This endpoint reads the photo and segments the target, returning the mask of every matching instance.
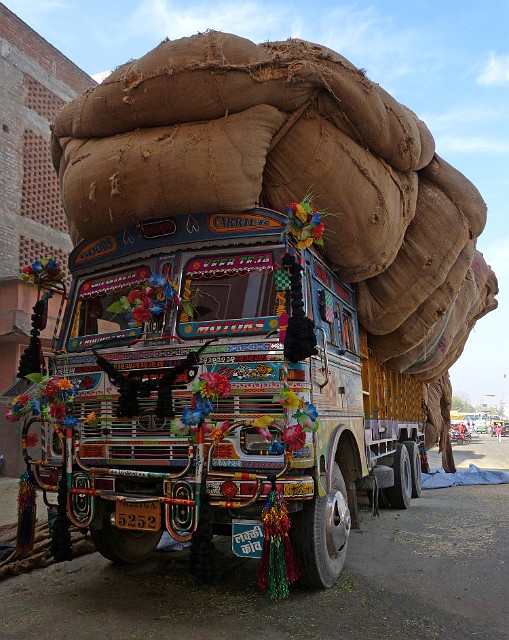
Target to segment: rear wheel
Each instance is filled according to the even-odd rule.
[[[322,497],[317,496],[310,502],[305,503],[302,511],[295,514],[292,519],[291,535],[294,546],[302,566],[301,583],[316,588],[326,588],[331,587],[340,575],[346,558],[347,544],[351,526],[350,513],[348,507],[346,486],[338,465],[334,463],[331,488],[328,494]]]
[[[422,492],[422,473],[419,446],[415,441],[405,441],[404,444],[407,449],[409,455],[411,466],[411,475],[412,489],[411,498],[418,498]]]
[[[130,531],[117,528],[111,524],[108,515],[104,517],[103,527],[100,529],[90,529],[92,539],[98,552],[107,559],[118,564],[132,564],[143,561],[148,558],[156,548],[161,537],[161,531],[154,532],[150,531]]]
[[[394,458],[393,468],[394,470],[394,486],[386,489],[386,494],[392,507],[399,509],[406,509],[410,507],[412,492],[412,485],[411,466],[410,459],[407,448],[404,444],[398,442]]]

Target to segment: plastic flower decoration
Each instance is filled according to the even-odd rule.
[[[297,409],[299,403],[299,399],[295,392],[288,388],[289,387],[284,387],[282,391],[278,394],[273,397],[273,402],[279,402],[285,410]]]
[[[301,425],[297,424],[289,426],[285,429],[282,435],[282,440],[288,447],[291,451],[299,449],[303,447],[306,441],[306,435]]]
[[[325,213],[318,210],[312,203],[313,196],[308,193],[300,203],[291,202],[286,208],[285,212],[290,218],[283,233],[288,232],[297,240],[297,245],[299,249],[307,249],[312,243],[323,246],[323,234],[325,226],[319,215]]]
[[[225,398],[229,395],[231,387],[229,381],[225,376],[215,373],[204,373],[199,376],[199,380],[192,386],[191,407],[184,407],[182,415],[178,423],[174,422],[171,427],[172,431],[176,435],[185,435],[196,432],[197,428],[200,424],[205,431],[214,431],[214,429],[204,424],[205,418],[211,414],[214,408],[213,400],[220,398]],[[226,431],[228,427],[224,422],[220,429]],[[185,426],[182,427],[179,423]]]
[[[58,282],[64,279],[65,275],[64,271],[62,270],[53,255],[50,255],[46,257],[35,261],[22,269],[21,276],[23,280],[32,284],[39,285],[43,284],[45,282]]]
[[[182,306],[188,315],[193,316],[193,307],[189,300],[180,299],[177,293],[177,285],[161,273],[151,273],[149,279],[127,294],[107,307],[108,312],[123,314],[131,327],[139,327],[150,321],[152,317],[162,315],[170,304],[174,303],[178,307]]]
[[[47,420],[60,427],[76,428],[78,419],[68,413],[68,405],[72,403],[78,390],[71,381],[66,378],[56,376],[51,377],[36,373],[29,374],[26,378],[37,385],[37,390],[33,397],[25,394],[13,398],[11,405],[6,414],[8,420],[15,422],[28,415],[37,416],[41,415],[43,419]]]

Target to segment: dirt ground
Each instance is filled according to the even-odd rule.
[[[273,602],[256,588],[256,562],[232,557],[227,539],[216,538],[217,581],[211,586],[196,585],[188,573],[188,550],[173,553],[155,552],[150,560],[137,566],[116,567],[96,553],[0,581],[0,639],[39,640],[87,640],[101,636],[115,640],[165,638],[176,634],[189,640],[313,639],[350,640],[377,640],[388,637],[395,640],[463,640],[473,638],[500,640],[509,638],[507,570],[509,538],[508,484],[492,486],[469,486],[425,491],[406,511],[382,510],[379,518],[374,518],[367,507],[362,512],[361,530],[351,533],[345,574],[332,589],[316,592],[294,587],[286,601]],[[509,468],[509,437],[500,443],[484,435],[476,437],[471,445],[463,445],[461,456],[482,468]],[[8,494],[16,496],[12,489],[4,490],[13,480],[0,479],[0,514],[4,514]],[[470,462],[462,462],[455,456],[460,468]]]

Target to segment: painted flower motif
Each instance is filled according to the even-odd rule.
[[[282,435],[282,439],[291,451],[299,449],[303,447],[306,441],[306,435],[301,425],[298,424],[287,427],[284,431]]]

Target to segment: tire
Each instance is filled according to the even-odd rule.
[[[109,516],[104,516],[103,529],[91,529],[90,533],[97,550],[102,556],[111,561],[118,564],[132,564],[144,561],[149,557],[156,548],[163,532],[159,531],[155,532],[149,531],[130,531],[114,527],[109,520]]]
[[[364,484],[367,489],[367,496],[371,506],[373,506],[373,496],[374,480],[376,477],[376,485],[378,489],[378,508],[389,508],[390,504],[385,491],[388,488],[394,486],[394,472],[393,468],[385,465],[376,465],[372,470],[371,475],[364,479]]]
[[[347,545],[351,527],[351,521],[348,507],[346,486],[338,465],[334,463],[332,478],[332,487],[330,493],[322,497],[317,496],[311,501],[304,503],[302,511],[295,513],[292,518],[292,526],[290,530],[291,539],[302,568],[302,574],[299,582],[313,588],[330,588],[340,576],[346,559]]]
[[[410,458],[411,466],[411,470],[412,490],[411,497],[416,498],[420,497],[422,490],[422,473],[420,455],[418,444],[414,441],[405,441],[404,444],[407,449]]]
[[[412,490],[411,463],[407,448],[404,444],[398,442],[394,458],[393,468],[394,470],[394,486],[390,488],[386,489],[386,494],[392,508],[399,509],[406,509],[410,507]]]

